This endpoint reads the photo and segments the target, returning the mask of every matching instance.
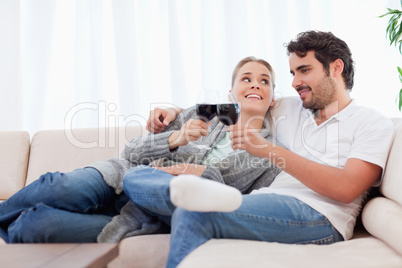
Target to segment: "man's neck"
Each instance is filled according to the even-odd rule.
[[[345,94],[344,94],[339,98],[333,102],[328,105],[323,109],[313,111],[314,115],[314,118],[317,124],[318,125],[322,124],[330,118],[338,113],[345,108],[350,104],[351,100],[349,93],[349,91],[345,91]]]

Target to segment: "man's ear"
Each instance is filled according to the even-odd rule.
[[[337,59],[332,63],[331,64],[333,71],[333,76],[336,77],[341,76],[343,71],[344,65],[343,61],[341,59]]]

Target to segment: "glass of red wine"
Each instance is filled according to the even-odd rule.
[[[217,114],[217,104],[219,100],[219,96],[218,91],[212,90],[201,90],[201,91],[198,97],[196,105],[196,113],[199,118],[205,122],[208,122],[214,118]],[[202,149],[203,148],[210,148],[209,146],[205,145],[198,144],[197,147]]]
[[[217,91],[213,90],[202,90],[199,95],[196,105],[196,113],[199,118],[206,122],[208,122],[214,118],[217,114],[217,106],[219,99],[219,95]]]
[[[218,103],[217,108],[217,115],[220,121],[227,126],[236,124],[239,118],[240,114],[240,107],[238,102],[236,98],[232,92],[229,92],[228,96],[227,94],[227,99],[222,101]]]
[[[232,92],[229,92],[226,98],[220,101],[217,106],[217,115],[220,121],[221,122],[227,126],[234,125],[238,122],[240,115],[240,107],[238,102],[236,98]],[[244,151],[239,149],[238,149],[233,152],[234,153],[238,153],[242,151]]]

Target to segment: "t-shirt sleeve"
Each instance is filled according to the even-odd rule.
[[[394,132],[394,126],[392,122],[389,118],[379,117],[375,117],[368,120],[358,126],[355,133],[354,140],[348,158],[355,158],[360,159],[367,162],[375,164],[383,168],[385,167],[389,151],[393,140]]]

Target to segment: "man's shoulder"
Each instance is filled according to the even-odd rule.
[[[285,96],[287,97],[282,97],[275,100],[275,103],[274,108],[277,108],[282,106],[283,105],[293,104],[294,105],[302,105],[302,101],[301,101],[300,97],[294,96]]]
[[[362,106],[358,106],[358,109],[354,112],[354,116],[359,119],[360,122],[363,122],[375,125],[380,125],[384,126],[393,127],[392,119],[388,117],[383,114],[379,111],[375,109]]]
[[[383,144],[387,144],[391,142],[394,135],[394,130],[395,128],[391,118],[387,117],[377,110],[371,108],[359,106],[353,113],[350,120],[346,123],[347,128],[354,133],[356,141],[363,142],[366,140],[372,142],[374,139],[376,144],[380,144],[380,140]]]
[[[293,114],[296,114],[304,109],[302,105],[302,100],[298,97],[293,96],[289,96],[287,97],[283,97],[276,99],[274,105],[271,109],[271,112],[275,115],[281,115],[286,114],[290,112]]]

